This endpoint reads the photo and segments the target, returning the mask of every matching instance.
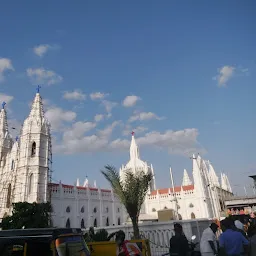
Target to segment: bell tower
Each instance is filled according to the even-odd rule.
[[[39,203],[49,201],[48,184],[50,181],[50,167],[52,159],[50,125],[44,115],[42,100],[40,93],[40,86],[38,86],[36,95],[32,104],[30,113],[23,125],[20,136],[20,141],[19,160],[17,174],[18,183],[16,187],[17,190],[15,194],[16,195],[15,202],[26,201],[30,203],[37,202]]]

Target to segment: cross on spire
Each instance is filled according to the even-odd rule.
[[[132,130],[131,135],[134,136],[135,132],[133,131]]]
[[[6,102],[3,102],[2,105],[2,109],[5,109]]]
[[[40,93],[41,86],[39,85],[38,84],[36,91],[37,89],[37,93]]]

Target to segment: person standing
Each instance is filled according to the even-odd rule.
[[[202,256],[213,256],[218,254],[218,246],[217,242],[216,233],[218,229],[218,225],[216,223],[212,223],[210,226],[203,231],[200,243],[200,251]]]
[[[221,253],[222,253],[227,256],[236,256],[247,255],[248,248],[249,242],[243,235],[241,232],[237,231],[233,221],[230,219],[226,218],[226,219],[222,221],[222,228],[224,232],[221,234],[219,239],[220,249]]]
[[[188,241],[185,235],[184,235],[182,226],[178,223],[175,223],[174,226],[174,231],[175,235],[170,239],[170,248],[169,250],[170,256],[187,256],[189,249]]]

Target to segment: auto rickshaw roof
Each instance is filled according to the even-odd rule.
[[[0,231],[0,237],[4,237],[23,236],[37,236],[48,235],[56,237],[61,235],[70,234],[80,234],[82,233],[81,229],[63,228],[37,228],[32,229],[22,229],[4,230]]]

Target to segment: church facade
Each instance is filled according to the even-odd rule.
[[[21,202],[43,202],[50,201],[53,207],[52,218],[54,226],[63,227],[85,228],[92,226],[104,226],[121,225],[127,221],[127,217],[121,203],[112,190],[98,188],[96,184],[90,185],[88,179],[81,185],[78,180],[74,185],[51,182],[52,147],[51,142],[50,124],[45,117],[41,97],[38,91],[34,99],[29,116],[25,120],[18,139],[13,140],[9,132],[7,118],[7,112],[4,103],[0,112],[0,218],[12,213],[12,203]],[[222,199],[233,194],[227,176],[221,173],[221,183],[211,163],[202,159],[199,155],[192,157],[192,167],[193,183],[185,169],[181,186],[171,186],[167,188],[156,188],[156,184],[153,166],[141,160],[137,143],[133,133],[130,148],[130,160],[120,168],[120,176],[123,180],[126,171],[150,173],[154,176],[141,211],[140,220],[150,220],[157,219],[157,212],[166,209],[173,209],[180,219],[203,218],[219,217],[222,206]]]
[[[70,185],[51,183],[51,174],[52,152],[50,128],[50,124],[45,117],[41,97],[38,90],[33,102],[30,113],[23,125],[19,136],[14,141],[9,132],[7,118],[7,113],[4,102],[0,114],[0,207],[0,218],[11,214],[12,210],[12,203],[21,202],[25,201],[30,203],[37,202],[45,202],[50,201],[53,209],[52,216],[53,225],[59,227],[79,227],[120,225],[123,221],[123,209],[121,204],[118,199],[111,190],[96,188],[96,183],[92,187],[86,179],[84,184],[80,186],[78,181],[74,186]]]

